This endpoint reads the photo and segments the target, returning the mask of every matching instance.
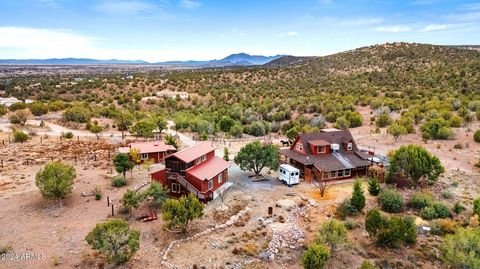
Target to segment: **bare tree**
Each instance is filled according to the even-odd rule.
[[[326,192],[332,185],[333,180],[328,179],[324,178],[322,173],[315,169],[314,176],[315,183],[314,183],[319,190],[321,197],[325,197],[324,196]]]

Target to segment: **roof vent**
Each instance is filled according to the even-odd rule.
[[[336,151],[338,151],[340,148],[339,144],[331,144],[331,150]]]
[[[159,143],[158,142],[154,142],[153,145],[155,146],[159,146]]]

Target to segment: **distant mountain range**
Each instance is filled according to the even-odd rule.
[[[267,56],[257,55],[252,55],[244,53],[239,53],[237,54],[232,54],[220,60],[194,61],[176,61],[158,62],[152,63],[140,60],[119,60],[115,59],[107,60],[103,60],[84,58],[63,58],[41,59],[0,59],[0,65],[112,65],[116,64],[159,65],[185,67],[215,67],[238,66],[243,66],[262,65],[282,57],[286,55]]]

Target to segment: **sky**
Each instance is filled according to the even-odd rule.
[[[480,1],[456,0],[383,0],[217,0],[0,0],[0,59],[36,59],[73,57],[78,58],[141,60],[152,62],[175,60],[201,60],[220,59],[230,54],[242,52],[258,55],[271,55],[284,54],[300,56],[320,56],[365,46],[399,41],[451,45],[480,45]]]

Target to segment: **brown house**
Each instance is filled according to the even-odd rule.
[[[138,142],[130,143],[128,147],[120,147],[119,150],[120,153],[129,153],[132,148],[136,149],[139,155],[141,162],[144,162],[151,159],[155,163],[159,163],[163,162],[165,157],[175,152],[176,152],[176,148],[170,145],[166,145],[163,141],[149,141],[147,142]]]
[[[281,150],[282,154],[286,157],[286,162],[300,169],[302,177],[307,181],[323,179],[333,180],[348,179],[353,177],[366,175],[368,168],[371,163],[367,159],[369,156],[359,150],[349,130],[325,129],[318,133],[302,134],[297,137],[290,148]]]
[[[215,156],[215,147],[209,142],[203,142],[168,156],[165,159],[165,168],[151,173],[152,179],[161,183],[170,190],[170,195],[176,197],[192,193],[203,202],[207,202],[214,199],[233,184],[228,181],[228,162],[219,157]]]

